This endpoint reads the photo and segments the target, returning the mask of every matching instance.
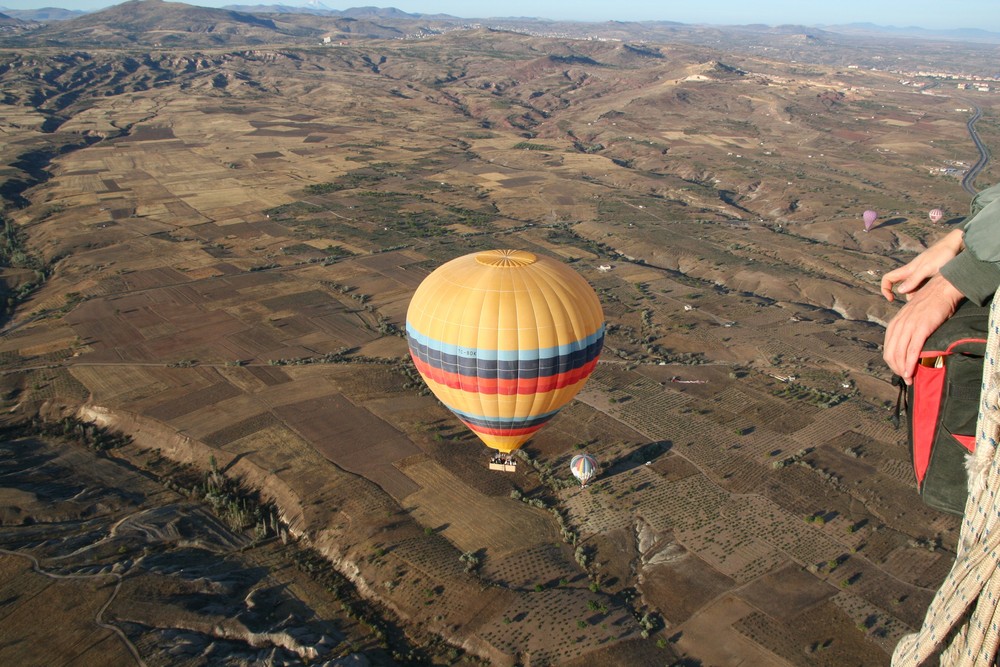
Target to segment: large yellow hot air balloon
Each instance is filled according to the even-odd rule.
[[[490,447],[508,454],[522,445],[578,393],[597,363],[604,339],[605,323],[598,296],[582,276],[556,260],[518,250],[491,250],[464,255],[440,266],[419,285],[407,310],[406,327],[413,362],[435,395]]]

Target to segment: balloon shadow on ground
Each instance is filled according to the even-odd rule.
[[[616,458],[604,465],[601,476],[605,477],[622,473],[643,465],[650,464],[673,448],[672,442],[667,439],[646,444]]]
[[[257,450],[248,450],[250,451],[245,451],[238,454],[234,457],[224,466],[220,470],[221,474],[226,474],[236,464],[247,455],[256,454],[258,453]],[[276,469],[275,472],[279,472]],[[283,470],[287,468],[282,468]]]
[[[885,221],[878,224],[874,225],[873,229],[877,228],[894,226],[906,222],[908,218],[900,217],[895,217],[884,220]]]

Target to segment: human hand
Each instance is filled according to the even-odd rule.
[[[912,379],[921,349],[929,336],[946,320],[954,313],[960,301],[964,298],[963,294],[942,276],[938,274],[927,281],[925,285],[910,296],[909,300],[891,320],[886,330],[883,348],[883,358],[891,370],[902,378],[907,385],[912,384]]]
[[[898,294],[910,296],[919,289],[928,279],[937,274],[941,267],[956,256],[963,248],[963,230],[957,229],[950,232],[937,242],[921,253],[907,264],[884,274],[881,280],[880,289],[883,296],[890,302],[895,300],[893,287]]]

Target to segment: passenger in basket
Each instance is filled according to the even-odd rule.
[[[895,300],[895,293],[907,297],[907,302],[893,318],[886,329],[882,356],[890,369],[910,385],[919,354],[928,337],[953,314],[961,301],[967,298],[981,305],[987,303],[1000,285],[1000,183],[978,193],[972,200],[970,217],[961,228],[954,230],[905,265],[885,274],[881,281],[881,292],[889,302]]]

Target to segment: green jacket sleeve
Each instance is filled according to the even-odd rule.
[[[973,198],[970,217],[964,226],[964,238],[965,250],[941,268],[941,274],[969,299],[981,305],[988,301],[1000,286],[1000,183],[980,192]]]

